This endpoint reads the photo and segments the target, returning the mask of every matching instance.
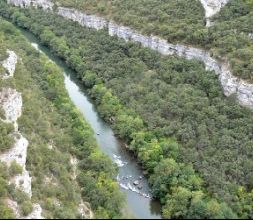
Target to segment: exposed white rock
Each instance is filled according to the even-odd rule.
[[[221,9],[223,7],[230,1],[228,0],[200,0],[201,4],[202,4],[204,9],[205,9],[205,13],[206,21],[207,21],[206,26],[209,27],[213,24],[212,23],[210,20],[211,17],[218,13]]]
[[[33,205],[33,209],[32,213],[31,213],[27,216],[22,218],[25,219],[44,219],[44,217],[42,215],[42,209],[40,205],[39,204],[35,204]]]
[[[5,113],[6,121],[7,122],[15,123],[22,113],[22,98],[21,93],[20,93],[13,89],[9,88],[3,88],[1,92],[0,90],[0,104],[2,107]]]
[[[27,151],[29,143],[28,142],[21,134],[16,131],[15,135],[15,143],[13,147],[11,149],[4,153],[0,155],[0,161],[4,162],[5,163],[9,166],[10,166],[12,162],[16,161],[16,162],[23,170],[22,174],[16,176],[10,181],[14,183],[15,183],[16,187],[20,188],[21,189],[26,193],[28,194],[31,199],[32,194],[31,185],[31,178],[26,168]]]
[[[106,19],[93,15],[87,15],[74,9],[65,8],[63,7],[59,7],[58,10],[58,15],[60,15],[65,17],[73,21],[75,21],[79,23],[80,25],[92,28],[94,28],[97,30],[99,30],[107,27],[107,23]]]
[[[4,74],[3,78],[6,78],[13,77],[15,71],[18,58],[16,54],[15,53],[15,52],[8,50],[7,51],[8,55],[9,55],[7,59],[2,62],[2,66],[6,69],[7,72]]]
[[[79,205],[78,209],[82,217],[82,218],[87,219],[94,219],[94,215],[92,211],[91,210],[90,205],[88,203],[84,203],[83,200]]]
[[[51,1],[47,0],[7,0],[8,4],[10,4],[20,7],[25,8],[30,7],[32,6],[37,8],[40,7],[45,10],[53,10],[53,8],[54,4]]]
[[[73,157],[71,157],[70,162],[70,163],[73,167],[73,174],[72,178],[75,179],[77,178],[77,170],[78,162],[77,158]]]
[[[10,200],[12,199],[7,199],[6,204],[7,202],[8,207],[10,207],[13,211],[16,217],[16,219],[44,219],[44,217],[42,215],[42,210],[40,206],[41,205],[35,204],[33,205],[33,209],[32,213],[31,213],[27,216],[26,217],[22,216],[20,212],[19,207],[16,201]]]
[[[253,39],[253,33],[250,33],[248,34],[249,38]]]
[[[6,202],[7,206],[13,210],[13,212],[17,219],[19,219],[21,217],[19,209],[17,202],[10,199],[7,199]]]

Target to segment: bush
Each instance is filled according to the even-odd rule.
[[[23,215],[26,216],[30,214],[32,212],[33,208],[31,201],[24,201],[21,205],[20,207]]]
[[[23,169],[19,164],[18,165],[16,161],[13,161],[11,164],[10,169],[9,167],[9,172],[12,177],[17,175],[22,174],[23,170]]]

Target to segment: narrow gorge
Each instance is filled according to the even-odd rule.
[[[33,202],[41,205],[44,218],[59,218],[63,216],[89,218],[117,218],[134,216],[138,218],[199,218],[206,219],[218,217],[222,219],[251,218],[252,214],[252,140],[253,119],[252,46],[251,36],[253,2],[241,0],[193,0],[161,2],[150,0],[126,1],[122,0],[78,1],[74,2],[67,0],[1,0],[0,5],[0,13],[3,19],[12,23],[36,50],[27,49],[25,59],[17,57],[14,51],[21,56],[22,52],[14,47],[13,51],[0,49],[2,86],[1,118],[8,118],[5,109],[10,108],[4,97],[8,97],[15,102],[25,106],[13,124],[24,146],[29,149],[26,162],[30,183],[32,175],[33,193]],[[36,93],[41,100],[29,100],[29,92],[25,92],[23,83],[25,78],[34,82],[27,90],[39,87],[41,92]],[[36,71],[27,78],[16,77],[14,65],[18,64],[19,72],[23,64]],[[3,29],[7,34],[14,32],[3,25]],[[73,206],[63,202],[72,198]],[[37,108],[35,112],[31,111],[30,102]],[[37,57],[30,63],[26,56]],[[15,75],[15,81],[7,81]],[[63,196],[58,195],[59,190],[63,192]],[[18,82],[18,87],[14,87],[14,82]],[[27,186],[29,182],[20,181]],[[10,131],[8,127],[2,133]],[[29,119],[29,113],[34,118]]]

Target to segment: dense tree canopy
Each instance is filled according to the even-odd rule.
[[[127,43],[108,36],[105,31],[96,31],[86,28],[81,28],[78,24],[63,19],[52,14],[33,10],[21,10],[4,8],[1,13],[9,17],[20,26],[27,28],[40,38],[41,42],[48,46],[72,68],[76,71],[77,76],[89,89],[90,94],[94,99],[100,113],[104,118],[112,123],[116,133],[127,141],[130,149],[134,151],[150,178],[151,183],[155,197],[160,198],[164,206],[163,212],[165,217],[178,218],[234,218],[238,217],[250,218],[252,214],[252,143],[252,134],[253,126],[252,111],[242,107],[237,104],[234,97],[224,98],[217,76],[212,72],[206,71],[201,63],[172,57],[162,57],[157,53],[134,43]],[[79,178],[80,183],[95,183],[90,174]]]

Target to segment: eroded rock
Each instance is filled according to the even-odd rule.
[[[0,105],[4,112],[5,116],[4,122],[13,123],[15,129],[13,135],[15,142],[14,146],[6,152],[0,155],[0,161],[6,163],[8,167],[15,161],[22,169],[22,173],[11,178],[10,182],[15,184],[16,188],[20,189],[28,195],[31,200],[32,194],[32,187],[31,178],[28,171],[26,169],[27,151],[29,144],[28,140],[21,135],[18,130],[18,125],[17,120],[22,114],[22,98],[21,94],[14,89],[8,88],[3,88],[0,92]],[[4,76],[6,78],[13,77],[15,71],[18,58],[15,52],[9,50],[6,52],[10,55],[6,60],[2,62],[2,66],[8,71]],[[42,210],[39,204],[34,204],[32,213],[25,218],[29,219],[42,219]],[[14,212],[16,218],[23,218],[20,213],[18,204],[15,201],[8,199],[7,204]]]
[[[18,59],[17,55],[13,51],[7,50],[8,58],[2,62],[2,66],[6,69],[6,73],[4,73],[3,78],[8,78],[13,77],[16,67],[16,66]]]
[[[15,123],[22,113],[22,98],[21,93],[17,92],[15,89],[7,88],[3,88],[1,92],[0,90],[0,104],[2,108],[4,111],[6,120],[5,120],[6,122]]]
[[[64,16],[65,17],[73,21],[75,21],[79,23],[81,25],[87,27],[94,28],[97,30],[103,29],[107,27],[107,23],[106,19],[99,17],[95,15],[88,15],[78,11],[78,10],[61,7],[59,7],[58,10],[58,15]]]
[[[40,7],[45,10],[53,10],[53,8],[54,4],[51,1],[47,0],[7,0],[8,4],[10,4],[20,7],[25,8],[30,7],[32,6],[37,8]]]
[[[205,9],[205,13],[206,21],[207,21],[206,26],[209,27],[213,24],[212,23],[210,19],[213,16],[218,13],[221,9],[223,7],[230,1],[228,0],[200,0],[201,4],[202,4],[204,9]]]

